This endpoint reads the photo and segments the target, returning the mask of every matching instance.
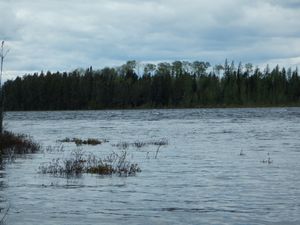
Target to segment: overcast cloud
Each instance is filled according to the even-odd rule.
[[[140,61],[199,60],[209,61],[213,64],[224,62],[225,58],[239,62],[251,62],[257,65],[274,64],[289,66],[300,65],[300,0],[188,0],[184,1],[170,0],[80,0],[0,0],[1,18],[0,37],[11,50],[6,59],[5,68],[7,76],[12,77],[25,71],[70,70],[80,67],[86,68],[91,65],[95,68],[118,65],[132,59]]]

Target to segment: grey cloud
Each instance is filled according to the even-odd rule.
[[[14,12],[14,8],[10,5],[10,1],[4,1],[0,2],[0,9],[1,21],[0,38],[6,40],[14,40],[18,37],[18,33],[21,26],[21,22],[19,21],[18,21],[16,13]]]
[[[300,8],[296,7],[298,1],[260,0],[218,0],[214,1],[198,0],[177,1],[173,0],[112,0],[92,1],[76,0],[72,1],[44,0],[26,1],[22,0],[0,2],[1,11],[7,12],[4,16],[6,22],[0,31],[0,38],[7,40],[12,50],[7,61],[7,68],[11,70],[66,70],[78,67],[86,67],[92,65],[96,67],[121,63],[130,59],[136,59],[140,61],[157,61],[181,59],[190,60],[208,60],[214,63],[223,62],[225,58],[260,63],[279,60],[282,64],[285,58],[288,64],[300,55],[300,32],[298,28],[300,24]]]
[[[300,8],[300,4],[299,0],[270,0],[271,5],[272,4],[276,4],[284,7],[290,8],[292,7],[296,7]]]

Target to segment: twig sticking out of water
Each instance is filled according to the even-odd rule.
[[[241,156],[245,156],[245,152],[244,154],[243,150],[241,150],[239,155]]]
[[[159,145],[156,151],[155,158],[156,160],[157,158],[157,157],[159,150],[161,146],[162,145]]]
[[[269,151],[267,154],[268,158],[263,160],[262,159],[262,163],[272,164],[273,162],[273,161],[270,156],[270,155]]]
[[[146,158],[146,159],[150,159],[149,155],[149,151],[147,151]]]

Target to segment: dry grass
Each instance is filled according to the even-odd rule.
[[[49,163],[44,164],[39,167],[39,171],[44,174],[48,174],[66,176],[77,176],[86,173],[104,175],[111,175],[115,174],[121,176],[132,176],[141,171],[138,165],[130,162],[127,158],[127,153],[128,152],[124,151],[119,154],[115,153],[112,153],[106,157],[102,158],[97,157],[92,154],[85,155],[80,149],[72,152],[70,158],[66,159],[59,159],[61,158],[54,159]]]
[[[125,149],[129,148],[129,147],[131,144],[127,142],[119,142],[118,144],[114,144],[111,146],[117,147],[121,149]]]
[[[64,142],[68,143],[72,142],[76,144],[77,146],[84,145],[99,145],[105,142],[107,142],[107,140],[101,140],[94,138],[89,138],[85,140],[84,139],[74,138],[66,138],[58,141],[60,142]]]
[[[118,144],[114,144],[111,146],[117,147],[121,149],[126,149],[130,147],[131,146],[138,148],[141,148],[150,145],[154,145],[159,147],[163,146],[168,145],[168,140],[166,139],[159,139],[161,140],[144,141],[136,141],[132,143],[126,142],[119,142]]]
[[[28,154],[35,153],[40,150],[41,146],[33,141],[31,138],[25,135],[15,134],[11,132],[5,131],[0,135],[0,158],[11,157],[16,154]]]

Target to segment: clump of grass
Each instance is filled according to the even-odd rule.
[[[106,175],[110,175],[114,173],[114,170],[111,165],[107,164],[103,164],[105,165],[99,165],[92,167],[91,167],[87,169],[87,173],[96,174]]]
[[[130,146],[136,147],[137,148],[141,148],[149,145],[162,146],[168,145],[168,140],[166,139],[159,139],[161,140],[144,141],[136,141],[132,143],[126,142],[119,142],[118,144],[114,144],[111,146],[117,147],[122,149],[126,149]]]
[[[103,139],[105,140],[101,140],[94,138],[89,138],[85,140],[84,139],[74,138],[66,138],[58,141],[60,142],[64,142],[68,143],[73,142],[78,146],[83,145],[99,145],[105,142],[107,142],[107,140]]]
[[[61,143],[60,145],[50,146],[52,145],[47,146],[45,150],[47,153],[60,152],[64,152],[64,147]]]
[[[58,140],[58,142],[65,142],[66,143],[75,142],[76,138],[66,138],[64,139]]]
[[[63,160],[59,158],[54,159],[49,163],[40,166],[39,169],[41,173],[45,174],[47,173],[57,175],[64,175],[62,174],[69,175],[78,175],[82,173],[83,173],[84,167],[84,162],[83,155],[81,151],[73,151],[71,154],[71,158],[69,159],[63,159]]]
[[[147,145],[147,143],[146,142],[138,141],[134,141],[136,142],[132,143],[133,146],[137,148],[141,148]]]
[[[114,144],[111,146],[117,147],[123,149],[127,149],[131,144],[127,142],[119,142],[118,144]]]
[[[75,144],[78,145],[97,145],[102,144],[102,141],[101,141],[97,139],[90,138],[86,140],[80,140],[80,139],[75,141]]]
[[[141,171],[138,165],[130,162],[127,158],[127,152],[125,151],[119,154],[115,153],[112,153],[106,157],[102,158],[97,158],[94,154],[84,155],[81,150],[71,152],[71,158],[62,160],[61,158],[53,159],[51,163],[44,164],[39,167],[40,172],[44,174],[60,175],[64,175],[69,176],[75,175],[77,176],[86,173],[104,175],[111,175],[116,174],[120,176],[132,176]]]
[[[150,146],[151,145],[162,146],[168,145],[168,140],[166,139],[159,139],[161,140],[157,140],[148,142]]]
[[[4,155],[13,154],[27,154],[34,153],[40,150],[41,146],[33,141],[29,136],[19,134],[15,134],[11,132],[5,131],[4,132],[0,134],[0,154],[6,156]]]

